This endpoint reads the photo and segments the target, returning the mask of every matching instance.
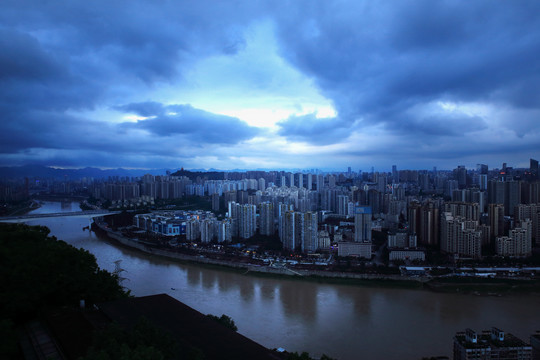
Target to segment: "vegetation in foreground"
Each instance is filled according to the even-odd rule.
[[[129,296],[118,283],[118,277],[98,267],[95,257],[88,251],[75,248],[65,242],[49,236],[49,229],[42,226],[30,226],[22,224],[0,224],[0,276],[2,283],[0,290],[0,358],[8,359],[18,356],[17,340],[14,336],[16,327],[37,316],[44,310],[60,306],[77,306],[80,300],[84,299],[88,305]]]
[[[207,314],[207,317],[217,322],[234,331],[237,331],[238,329],[233,319],[228,316],[224,314],[220,317],[210,314]]]

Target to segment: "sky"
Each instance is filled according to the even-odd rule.
[[[435,1],[429,0],[355,1],[269,1],[65,0],[51,1],[3,0],[0,20],[0,166],[35,164],[57,167],[229,169],[285,169],[372,170],[388,171],[395,164],[400,169],[451,169],[461,164],[471,168],[482,162],[492,168],[503,166],[528,167],[529,158],[540,159],[540,1]]]

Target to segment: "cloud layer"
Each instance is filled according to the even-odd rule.
[[[480,162],[497,166],[503,161],[516,166],[525,165],[529,157],[540,157],[540,5],[537,1],[459,3],[452,1],[315,2],[311,1],[281,2],[173,2],[133,1],[128,8],[121,1],[57,2],[6,0],[0,18],[0,165],[37,163],[54,166],[244,168],[270,167],[321,168],[387,168],[393,163],[402,168],[450,168],[460,163],[470,166]]]

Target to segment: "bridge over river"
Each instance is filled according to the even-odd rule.
[[[58,217],[84,217],[93,218],[95,217],[120,213],[119,211],[97,210],[86,210],[84,211],[65,212],[51,213],[44,213],[28,214],[17,216],[4,217],[0,217],[0,222],[14,222],[23,221],[31,219],[33,220],[36,219]]]

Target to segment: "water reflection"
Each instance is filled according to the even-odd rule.
[[[200,274],[201,283],[203,288],[207,290],[213,290],[216,285],[217,281],[217,277],[215,272],[209,271],[207,272],[201,271]]]
[[[273,300],[276,298],[276,294],[278,291],[275,283],[273,282],[266,281],[262,281],[259,286],[261,298],[264,300]]]
[[[231,291],[236,287],[237,283],[236,279],[230,276],[219,276],[218,279],[218,291],[221,292],[227,292]]]
[[[353,309],[357,315],[363,317],[367,315],[371,312],[371,295],[372,293],[369,288],[359,287],[339,286],[341,287],[337,287],[337,295],[340,300],[344,300],[351,303],[353,307]]]
[[[73,203],[69,201],[62,201],[61,204],[61,210],[64,212],[69,212],[74,211],[73,208],[72,204],[77,204],[77,206],[80,210],[80,208],[78,205],[78,203]]]
[[[279,297],[281,301],[284,313],[288,318],[300,318],[301,320],[311,324],[317,320],[317,287],[311,283],[292,280],[284,280],[279,288]]]
[[[255,289],[254,290],[255,282],[250,278],[241,276],[239,283],[240,297],[246,302],[248,302],[252,301],[254,297],[254,293]],[[245,278],[245,281],[242,281],[242,278]]]
[[[188,285],[194,286],[199,286],[201,279],[202,273],[201,275],[201,270],[193,267],[187,267],[187,279]]]
[[[127,270],[124,276],[130,279],[124,283],[138,296],[166,292],[203,313],[226,314],[232,317],[239,326],[241,333],[269,347],[282,346],[291,351],[308,351],[317,357],[324,353],[341,360],[361,358],[410,359],[440,355],[451,355],[452,338],[455,332],[470,327],[481,330],[494,325],[525,339],[538,328],[540,320],[540,297],[536,295],[524,295],[517,297],[486,297],[457,294],[442,294],[419,290],[362,287],[319,283],[277,278],[255,277],[228,271],[219,271],[191,264],[179,263],[151,256],[126,248],[114,246],[97,238],[94,233],[83,232],[81,228],[89,223],[87,219],[67,217],[33,220],[33,223],[48,226],[52,234],[77,247],[88,249],[97,257],[99,266],[110,271],[114,270],[114,261],[122,259],[122,267]],[[50,205],[49,212],[60,212],[61,205]]]

